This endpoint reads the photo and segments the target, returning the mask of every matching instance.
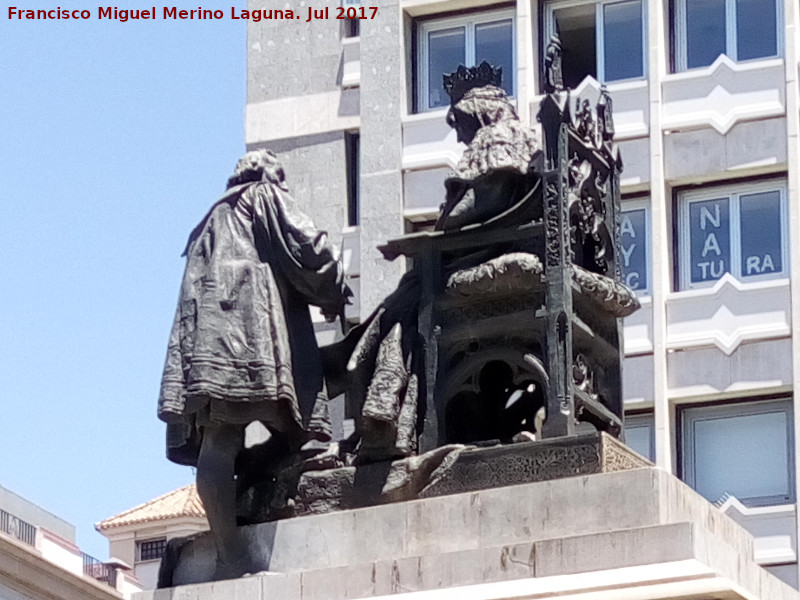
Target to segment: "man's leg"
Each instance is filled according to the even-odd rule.
[[[218,561],[218,571],[222,573],[230,569],[236,570],[236,564],[243,556],[243,548],[237,548],[236,529],[236,500],[235,461],[244,444],[244,426],[222,424],[205,426],[203,433],[203,439],[197,465],[197,489],[204,506],[211,531],[217,549]],[[230,572],[230,576],[235,577],[241,575]]]

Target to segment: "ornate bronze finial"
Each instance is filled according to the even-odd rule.
[[[597,105],[598,125],[600,129],[601,138],[604,142],[612,140],[615,133],[613,119],[613,105],[611,97],[606,86],[604,84],[601,88],[600,95]]]
[[[588,99],[579,97],[575,101],[575,111],[573,121],[576,133],[586,142],[595,144],[597,125]]]
[[[492,85],[497,87],[501,87],[502,77],[502,67],[494,67],[486,61],[482,61],[479,66],[467,68],[461,64],[453,74],[443,76],[443,85],[446,92],[451,98],[451,104],[455,105],[471,89]]]
[[[564,90],[563,76],[562,71],[562,49],[559,37],[555,34],[551,39],[547,46],[545,54],[545,83],[544,87],[546,93],[552,93]]]

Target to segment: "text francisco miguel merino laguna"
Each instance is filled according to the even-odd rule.
[[[200,7],[189,10],[178,9],[177,7],[160,7],[158,12],[155,6],[147,9],[120,9],[116,7],[98,7],[94,13],[87,9],[69,9],[58,7],[54,9],[28,9],[10,6],[7,13],[8,19],[21,20],[58,20],[79,19],[87,20],[92,18],[114,20],[125,22],[129,20],[152,20],[159,19],[159,13],[162,20],[220,20],[226,18],[223,10],[211,10]],[[257,22],[264,20],[306,20],[304,21],[335,19],[374,19],[378,9],[377,7],[335,7],[331,12],[327,6],[319,10],[309,6],[306,11],[287,9],[268,9],[244,10],[230,7],[229,17],[233,20],[245,19]]]

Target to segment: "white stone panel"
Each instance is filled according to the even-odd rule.
[[[650,406],[654,400],[654,373],[653,354],[625,357],[623,363],[623,399],[626,409],[637,408],[637,405]]]
[[[158,573],[160,565],[160,560],[156,560],[137,563],[134,568],[134,573],[136,578],[141,584],[143,589],[153,589],[156,587],[158,580]]]
[[[623,166],[620,176],[621,193],[636,191],[648,188],[650,180],[650,141],[649,137],[621,140],[618,144]]]
[[[727,274],[712,287],[674,293],[667,297],[667,348],[678,349],[714,345],[728,355],[732,354],[743,341],[776,338],[790,335],[791,329],[789,280],[784,279],[750,283],[742,283]]]
[[[648,297],[640,299],[642,307],[631,315],[623,320],[624,344],[624,351],[626,356],[638,354],[649,353],[653,351],[653,313],[652,298]]]
[[[667,130],[711,126],[723,135],[737,122],[776,116],[785,114],[784,64],[782,59],[734,63],[726,55],[721,55],[710,67],[668,75],[663,79],[662,127]]]
[[[256,103],[247,104],[245,114],[245,144],[251,145],[276,140],[358,128],[360,123],[358,112],[358,90],[337,90],[328,92],[283,98]]]
[[[404,173],[404,213],[406,218],[419,221],[419,217],[436,217],[439,212],[439,207],[444,200],[445,196],[444,182],[450,171],[449,167],[409,171]]]
[[[360,233],[359,228],[355,227],[344,228],[342,233],[341,258],[344,268],[346,276],[351,277],[356,277],[360,275]]]
[[[465,146],[456,141],[456,133],[446,122],[447,109],[442,109],[403,117],[403,151],[402,166],[404,170],[425,169],[441,167],[455,168],[464,150]]]
[[[776,165],[784,165],[787,160],[786,129],[786,118],[774,118],[740,123],[733,127],[724,135],[709,127],[692,131],[674,132],[664,137],[665,169],[666,179],[675,183],[693,183],[713,178],[721,173],[732,173],[737,175],[775,172]]]
[[[127,599],[131,598],[134,593],[140,592],[145,589],[141,582],[137,579],[135,575],[127,571],[117,569],[117,589],[123,597]],[[157,572],[155,582],[157,583]]]
[[[763,393],[767,392],[782,393],[788,390],[792,384],[791,338],[743,344],[729,356],[715,347],[668,352],[667,357],[668,383],[668,394],[672,398],[696,397],[710,395],[740,395],[754,392]]]
[[[43,558],[53,563],[66,570],[79,575],[83,573],[83,568],[82,555],[78,547],[72,543],[46,530],[41,530],[41,543],[39,549]]]
[[[360,274],[361,244],[360,229],[356,227],[343,229],[342,238],[341,256],[345,272],[346,281],[353,293],[353,298],[351,298],[351,304],[345,307],[345,314],[347,319],[358,318],[360,313]]]
[[[754,558],[760,565],[790,563],[796,561],[797,532],[796,509],[794,504],[774,506],[755,507],[747,508],[734,497],[730,497],[720,505],[720,509],[735,521],[744,527],[754,538]]]
[[[360,83],[361,68],[360,59],[360,40],[357,38],[346,38],[342,40],[343,53],[342,56],[342,78],[341,85],[344,87],[357,87]]]
[[[492,6],[497,4],[496,0],[401,0],[401,6],[404,11],[411,16],[416,17],[441,13],[460,10],[472,9]]]

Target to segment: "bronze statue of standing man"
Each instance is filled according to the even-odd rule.
[[[259,420],[271,432],[270,442],[284,452],[296,452],[308,440],[330,440],[331,432],[323,374],[308,305],[319,306],[329,319],[341,315],[351,293],[343,280],[343,269],[326,238],[297,207],[286,185],[283,169],[272,152],[260,150],[245,154],[228,181],[227,190],[191,234],[185,252],[187,262],[166,359],[158,406],[159,417],[168,424],[167,455],[172,461],[197,467],[197,490],[204,505],[217,550],[218,578],[240,576],[248,567],[236,539],[236,460],[244,447],[244,427]]]

